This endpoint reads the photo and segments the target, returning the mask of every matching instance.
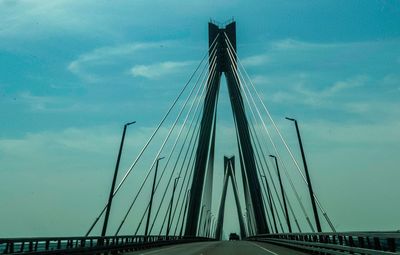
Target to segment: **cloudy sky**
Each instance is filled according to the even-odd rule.
[[[0,236],[83,235],[105,203],[109,187],[123,123],[136,120],[136,124],[129,128],[120,171],[125,172],[208,48],[207,22],[211,19],[223,22],[234,17],[237,23],[238,55],[298,159],[296,137],[292,125],[284,120],[285,116],[296,117],[299,121],[316,192],[338,230],[400,230],[398,197],[400,135],[400,2],[396,0],[274,1],[139,1],[64,1],[0,0]],[[223,155],[235,154],[229,142],[234,130],[226,88],[221,88],[216,170],[221,168]],[[133,188],[115,203],[116,216],[110,223],[115,227],[132,196]],[[127,183],[135,188],[144,174],[140,166]],[[239,231],[233,219],[226,224],[226,233]],[[300,181],[294,181],[304,193],[302,197],[306,204],[308,198]],[[288,169],[294,178],[300,178],[294,169]],[[143,158],[151,162],[151,152]],[[228,198],[228,207],[232,205],[232,198]],[[168,125],[160,132],[166,134]],[[124,233],[133,233],[127,228]]]

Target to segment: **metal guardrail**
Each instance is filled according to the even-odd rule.
[[[100,254],[124,252],[145,249],[167,245],[204,241],[211,241],[215,239],[200,237],[160,236],[114,236],[108,237],[91,236],[87,237],[55,237],[33,238],[0,238],[0,254]]]
[[[333,233],[307,233],[277,234],[260,235],[249,237],[246,239],[252,241],[266,242],[281,245],[288,246],[292,248],[300,249],[327,254],[369,254],[373,255],[384,254],[400,254],[400,232],[344,232],[340,233],[337,232]]]

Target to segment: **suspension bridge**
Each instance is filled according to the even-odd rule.
[[[108,200],[94,218],[93,224],[88,224],[88,231],[77,237],[0,238],[0,253],[9,254],[218,254],[400,254],[400,232],[337,232],[332,221],[313,188],[297,120],[286,118],[293,123],[302,162],[298,162],[291,148],[272,117],[263,99],[240,60],[236,47],[236,22],[232,21],[226,24],[209,23],[209,47],[202,59],[166,112],[130,166],[122,175],[118,183],[119,166],[127,129],[133,122],[125,123]],[[117,198],[128,178],[133,178],[144,154],[165,126],[169,127],[161,144],[154,154],[152,160],[125,213],[113,232],[109,229],[109,220],[113,210],[113,201]],[[233,118],[234,134],[229,138],[238,145],[223,158],[216,158],[217,109],[222,77],[225,77]],[[237,215],[240,241],[221,241],[227,237],[224,231],[224,218],[227,213]],[[235,210],[227,212],[225,207],[227,195],[233,195]],[[135,217],[134,228],[126,231],[126,222]],[[306,191],[307,197],[299,195],[299,182]],[[221,182],[215,184],[217,172],[223,175]],[[222,192],[216,192],[215,185],[222,188]],[[166,124],[169,117],[174,119],[170,125]],[[300,181],[293,180],[293,171]]]

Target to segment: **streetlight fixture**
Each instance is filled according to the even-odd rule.
[[[278,163],[276,156],[272,155],[268,155],[272,158],[274,158],[276,166],[278,177],[280,183],[282,199],[283,199],[284,206],[286,217],[286,219],[288,227],[289,233],[293,233],[292,232],[289,215],[288,212],[286,200],[283,186],[280,174]]]
[[[154,177],[152,188],[152,190],[150,200],[148,215],[146,224],[145,233],[146,238],[148,235],[148,230],[150,219],[152,206],[154,194],[155,186],[156,182],[157,174],[158,169],[159,161],[163,159],[165,157],[161,157],[156,160],[156,165]]]
[[[114,174],[113,178],[110,192],[105,215],[102,231],[101,235],[103,238],[106,234],[106,233],[109,217],[110,212],[113,198],[114,196],[114,192],[116,180],[118,173],[120,160],[123,147],[125,138],[126,130],[129,125],[136,123],[136,121],[134,121],[125,124],[123,130],[119,151],[117,158]]]
[[[309,193],[312,205],[315,220],[318,232],[322,232],[322,230],[319,217],[318,212],[316,205],[314,194],[309,174],[306,160],[304,151],[300,134],[297,121],[296,119],[286,117],[286,119],[294,122],[295,124],[297,134],[300,148],[304,167],[304,172],[305,170],[306,177],[308,184]]]
[[[174,182],[172,194],[170,204],[170,208],[168,221],[166,233],[166,236],[168,236],[170,231],[171,223],[172,210],[173,204],[174,196],[178,181],[180,177],[181,176],[174,178]]]
[[[269,202],[270,208],[272,215],[273,220],[275,229],[275,232],[278,233],[278,232],[275,216],[273,208],[272,201],[271,193],[267,179],[265,175],[261,175],[261,177],[265,179],[265,181],[267,189]]]

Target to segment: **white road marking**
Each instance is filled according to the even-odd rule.
[[[255,243],[251,242],[251,244],[252,244],[263,250],[268,252],[274,255],[280,255],[276,253],[261,246]]]
[[[140,255],[145,255],[158,253],[163,252],[167,250],[173,249],[176,248],[182,248],[182,246],[178,245],[179,246],[174,246],[166,248],[161,248],[157,250],[149,251],[144,253],[140,253]],[[200,244],[202,246],[208,246],[211,244],[207,243],[209,244],[205,243],[201,243],[201,242],[199,243],[185,243],[188,245],[194,244],[198,245]]]

